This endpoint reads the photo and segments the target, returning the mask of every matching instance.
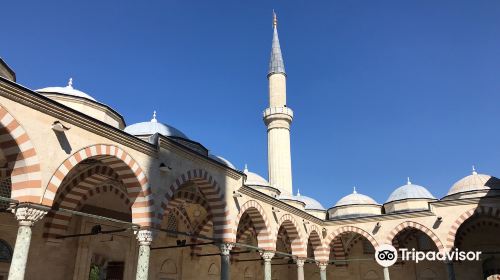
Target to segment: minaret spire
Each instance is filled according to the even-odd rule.
[[[293,117],[293,111],[287,106],[286,97],[286,75],[277,30],[277,17],[273,10],[273,35],[271,55],[267,77],[269,84],[269,106],[264,112],[264,122],[267,127],[268,139],[268,163],[269,181],[273,187],[278,188],[282,194],[292,195],[292,173],[290,143],[290,128]]]
[[[277,29],[277,25],[278,23],[276,14],[273,9],[273,28],[274,32],[273,33],[272,48],[268,72],[268,77],[273,74],[280,73],[286,75],[282,54],[279,41]]]

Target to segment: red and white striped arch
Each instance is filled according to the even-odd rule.
[[[447,236],[446,245],[446,250],[451,250],[455,244],[455,240],[457,232],[460,227],[466,220],[475,215],[481,215],[490,217],[500,219],[500,209],[495,207],[487,206],[479,206],[470,209],[466,211],[462,214],[455,220],[451,226]]]
[[[161,213],[157,216],[160,222],[163,217],[163,214],[167,208],[168,204],[173,198],[177,190],[186,184],[191,182],[197,185],[197,186],[205,198],[212,211],[213,221],[213,226],[214,238],[221,239],[224,241],[230,239],[231,233],[231,226],[228,222],[229,211],[226,207],[226,205],[223,191],[213,177],[206,170],[200,169],[194,169],[196,170],[191,170],[180,176],[167,190],[161,204]]]
[[[12,186],[11,198],[15,199],[22,202],[29,202],[38,203],[40,199],[41,185],[41,175],[40,162],[34,146],[24,128],[17,121],[4,107],[0,106],[0,147],[7,160],[8,174],[11,178]]]
[[[283,227],[285,229],[289,239],[290,239],[291,245],[292,254],[298,257],[307,257],[307,252],[306,248],[307,244],[302,235],[299,224],[296,221],[292,215],[288,214],[284,214],[278,221],[278,227],[273,237],[274,248],[276,248],[279,230]]]
[[[275,246],[274,247],[275,242],[271,239],[271,229],[269,221],[265,212],[263,208],[257,201],[253,200],[249,200],[242,205],[238,214],[234,222],[232,229],[232,241],[235,242],[237,241],[238,228],[242,229],[242,233],[246,231],[245,225],[240,226],[240,221],[245,213],[249,216],[253,226],[257,234],[258,246],[266,250],[274,250]]]
[[[309,230],[310,230],[309,236],[308,239],[313,248],[314,254],[314,256],[316,260],[321,262],[326,261],[328,261],[329,257],[328,251],[323,247],[323,243],[319,233],[321,232],[317,227],[316,225],[312,225]]]
[[[398,225],[391,231],[386,240],[388,244],[394,244],[394,239],[398,233],[399,233],[409,228],[415,229],[425,234],[430,238],[432,239],[439,251],[440,251],[444,250],[444,246],[440,240],[434,232],[425,226],[419,223],[410,221],[407,221],[403,222]],[[398,247],[400,245],[397,241],[396,243]]]
[[[48,221],[44,225],[44,231],[43,236],[51,242],[58,242],[62,241],[61,239],[57,240],[56,237],[68,234],[68,230],[72,215],[66,212],[54,212],[50,211],[46,216]],[[87,200],[102,193],[109,193],[114,194],[117,200],[121,200],[123,204],[127,209],[131,209],[132,204],[127,195],[121,188],[116,186],[110,185],[101,185],[88,190],[81,198],[76,205],[72,208],[62,207],[67,209],[79,211],[84,205],[86,200]],[[85,183],[85,180],[81,181]]]
[[[340,236],[341,234],[348,233],[355,233],[359,234],[363,236],[371,243],[374,248],[378,248],[378,242],[367,232],[360,228],[353,226],[344,226],[339,228],[330,234],[329,236],[325,241],[325,248],[330,248],[331,244],[332,246],[332,241],[334,241],[336,237]]]
[[[117,173],[119,178],[125,187],[128,197],[132,202],[132,222],[145,227],[151,227],[154,214],[153,208],[154,204],[152,192],[148,184],[148,179],[140,166],[127,152],[116,146],[104,144],[99,144],[84,148],[75,153],[63,162],[52,176],[41,200],[41,203],[48,206],[52,206],[55,201],[57,193],[63,181],[71,170],[77,165],[84,160],[92,158],[98,159]]]
[[[183,203],[186,202],[199,205],[204,209],[207,214],[211,214],[211,209],[205,198],[201,196],[198,194],[192,192],[181,190],[180,190],[175,193],[173,198],[169,201],[168,206],[167,204],[164,210],[168,212],[170,209],[174,209],[178,207]],[[158,221],[162,220],[164,216],[164,213],[158,213],[157,216]]]

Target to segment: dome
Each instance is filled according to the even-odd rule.
[[[221,163],[233,169],[236,169],[234,165],[228,160],[220,156],[215,155],[211,154],[209,154],[209,157],[212,159],[216,160],[216,161]]]
[[[186,135],[179,130],[169,125],[158,122],[156,118],[156,110],[153,114],[153,119],[148,122],[144,122],[136,123],[128,126],[123,130],[126,132],[133,135],[152,135],[158,133],[164,136],[175,137],[189,139]]]
[[[299,191],[298,191],[296,196],[297,198],[298,199],[306,204],[305,207],[306,210],[325,210],[325,209],[321,204],[321,203],[314,199],[310,197],[301,195]]]
[[[374,200],[368,196],[361,194],[357,193],[355,188],[354,187],[353,193],[346,196],[340,199],[334,206],[335,207],[339,206],[354,205],[364,205],[368,204],[377,205],[379,204]]]
[[[280,195],[277,199],[284,200],[292,200],[301,202],[305,204],[305,210],[325,210],[325,208],[316,200],[310,197],[301,195],[299,191],[298,190],[297,195]]]
[[[245,165],[244,173],[247,177],[245,183],[245,185],[252,186],[261,186],[270,187],[270,183],[265,179],[261,176],[256,173],[252,172],[249,171],[247,166]]]
[[[408,199],[435,199],[435,198],[425,187],[418,185],[412,184],[408,177],[408,181],[407,184],[400,187],[393,191],[389,197],[386,202],[387,203],[399,200]]]
[[[34,90],[37,92],[43,94],[51,94],[49,93],[61,94],[71,96],[88,99],[93,101],[97,101],[94,98],[87,94],[81,91],[76,89],[72,86],[73,82],[72,78],[70,78],[67,86],[65,87],[48,87],[40,89]]]
[[[461,193],[475,191],[487,191],[493,189],[500,190],[500,179],[489,175],[482,174],[478,174],[474,167],[472,174],[463,178],[454,184],[450,189],[447,195],[451,195]]]

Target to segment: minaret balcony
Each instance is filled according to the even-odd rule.
[[[286,128],[288,129],[293,118],[293,110],[287,107],[271,107],[265,109],[263,113],[263,118],[266,125],[268,129],[277,128]]]

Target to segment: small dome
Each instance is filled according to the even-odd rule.
[[[245,185],[250,186],[259,186],[270,187],[270,183],[265,179],[261,176],[256,173],[248,171],[248,169],[246,165],[245,166],[244,173],[247,177],[245,183]]]
[[[189,139],[186,135],[179,130],[169,125],[158,122],[156,118],[156,110],[153,114],[153,119],[148,122],[142,122],[133,124],[126,127],[124,131],[130,134],[138,136],[139,135],[152,135],[158,133],[164,136],[175,137]]]
[[[296,196],[298,199],[306,204],[305,209],[308,210],[325,210],[325,209],[321,204],[321,203],[314,199],[310,197],[301,195],[299,191],[298,191]]]
[[[473,171],[471,175],[465,177],[454,184],[450,189],[447,195],[451,195],[461,193],[475,191],[487,191],[493,189],[500,190],[500,179],[489,175],[481,174],[477,173],[473,166]]]
[[[234,165],[228,160],[220,156],[215,155],[211,154],[209,154],[209,157],[229,167],[233,169],[236,169]]]
[[[378,205],[378,203],[374,200],[368,196],[361,194],[357,193],[355,188],[354,187],[353,193],[346,196],[340,199],[334,206],[335,207],[339,206],[352,205],[370,205],[370,204],[374,205]]]
[[[301,195],[299,191],[298,190],[297,195],[292,195],[294,194],[288,195],[284,194],[279,196],[278,199],[283,200],[292,200],[301,202],[305,204],[305,210],[325,210],[325,208],[316,200],[310,197]]]
[[[93,101],[97,101],[94,98],[87,94],[79,90],[73,88],[72,83],[73,85],[73,81],[72,78],[70,78],[67,86],[65,87],[48,87],[40,89],[34,90],[37,92],[43,94],[49,94],[51,93],[60,94],[78,97],[88,99]]]
[[[389,197],[386,202],[387,203],[394,201],[406,199],[435,199],[435,198],[425,187],[418,185],[412,184],[408,177],[408,181],[407,184],[400,187],[393,191]]]

